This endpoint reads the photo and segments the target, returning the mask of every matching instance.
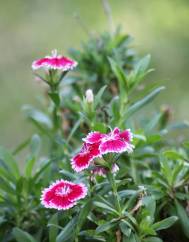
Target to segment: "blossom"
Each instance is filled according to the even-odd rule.
[[[87,143],[84,143],[79,153],[74,156],[71,161],[72,168],[77,172],[79,172],[89,167],[90,163],[94,158],[102,156],[100,155],[99,144],[97,143],[92,145]]]
[[[32,63],[32,69],[35,70],[42,68],[47,69],[51,69],[65,71],[71,70],[75,67],[77,66],[77,62],[73,60],[68,58],[69,57],[60,56],[62,55],[57,55],[57,50],[53,50],[51,56],[47,56],[43,58],[36,60]]]
[[[101,176],[105,176],[108,172],[109,170],[105,167],[100,166],[96,166],[92,171],[91,169],[91,173],[95,175]],[[117,164],[115,162],[112,166],[111,171],[113,173],[117,173],[119,170],[119,168]]]
[[[122,153],[127,151],[128,152],[132,152],[132,151],[134,147],[131,143],[133,135],[132,134],[130,130],[130,129],[125,130],[121,132],[119,128],[115,127],[114,130],[107,134],[103,134],[99,132],[92,132],[88,134],[86,138],[83,139],[85,142],[91,144],[100,143],[99,148],[101,155],[109,153]]]
[[[132,152],[134,147],[131,143],[133,135],[129,129],[123,130],[125,131],[120,131],[120,129],[116,127],[114,130],[107,134],[101,133],[97,131],[93,132],[91,132],[83,139],[84,143],[82,148],[79,152],[79,153],[74,156],[71,161],[72,168],[77,172],[79,172],[89,167],[91,165],[89,164],[96,166],[97,169],[94,168],[92,172],[102,174],[104,170],[105,169],[99,169],[98,165],[100,161],[92,161],[96,158],[100,157],[100,158],[105,154],[109,153],[113,153]],[[99,168],[103,167],[101,163]]]
[[[86,93],[86,99],[87,103],[93,103],[94,99],[93,91],[91,89],[87,89],[85,95]]]
[[[61,179],[62,180],[58,180],[51,185],[47,188],[46,188],[42,191],[41,202],[44,207],[48,208],[52,208],[60,210],[65,210],[75,206],[77,201],[83,198],[87,195],[87,188],[83,183],[77,184]]]

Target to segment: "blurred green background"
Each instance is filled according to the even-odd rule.
[[[32,126],[25,121],[21,110],[22,104],[29,103],[38,106],[37,96],[44,90],[33,78],[31,68],[31,63],[35,59],[51,53],[49,52],[56,47],[61,53],[66,53],[69,47],[79,48],[81,41],[85,41],[88,37],[73,17],[75,13],[79,14],[82,20],[89,29],[98,32],[108,29],[107,21],[102,7],[101,0],[10,0],[0,0],[0,71],[0,144],[12,148],[27,138],[32,131]],[[157,70],[150,77],[165,84],[167,88],[158,101],[160,104],[168,104],[174,109],[174,119],[183,120],[189,119],[189,114],[188,110],[189,102],[189,30],[189,0],[110,0],[115,24],[121,24],[124,32],[131,34],[135,39],[134,45],[137,51],[141,54],[151,53],[152,57],[152,66]]]

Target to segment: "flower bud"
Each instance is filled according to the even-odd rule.
[[[85,94],[86,94],[86,99],[87,103],[93,103],[94,102],[94,98],[93,91],[90,89],[88,89]]]
[[[173,113],[172,109],[168,106],[167,105],[163,105],[161,108],[162,116],[160,122],[160,127],[161,129],[165,128],[167,124],[168,124],[171,119]]]

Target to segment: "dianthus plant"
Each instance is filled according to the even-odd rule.
[[[155,223],[155,198],[147,188],[141,184],[137,184],[137,169],[133,163],[132,159],[135,147],[134,143],[142,137],[134,133],[130,124],[128,129],[126,119],[144,103],[141,103],[131,106],[128,105],[130,93],[134,90],[136,80],[139,81],[150,71],[146,70],[149,60],[149,55],[139,62],[131,72],[128,81],[126,78],[124,72],[113,59],[109,59],[110,66],[118,82],[115,87],[120,94],[115,102],[116,95],[113,99],[109,107],[106,103],[105,119],[94,113],[106,87],[102,88],[95,99],[92,89],[88,89],[82,102],[78,96],[76,102],[81,102],[81,110],[83,117],[78,120],[68,136],[68,142],[66,142],[66,133],[62,133],[61,139],[66,143],[62,147],[66,151],[71,150],[74,145],[74,133],[79,126],[86,135],[82,134],[79,135],[80,144],[81,148],[75,152],[71,151],[69,163],[63,165],[60,171],[64,176],[53,182],[48,187],[43,189],[41,196],[41,204],[47,209],[53,209],[57,210],[63,214],[68,210],[70,215],[70,220],[66,226],[57,236],[57,241],[84,241],[88,238],[92,240],[109,241],[160,241],[156,231],[164,229],[162,224],[168,222],[167,227],[171,226],[177,219],[176,215]],[[36,75],[49,86],[49,96],[55,106],[52,113],[52,119],[55,135],[62,130],[61,124],[64,124],[64,116],[60,117],[59,115],[61,108],[65,107],[66,98],[57,102],[60,98],[58,90],[62,81],[63,84],[66,74],[76,66],[78,62],[57,54],[55,50],[51,55],[33,62],[32,67]],[[146,98],[145,102],[157,95],[164,88],[160,88],[153,91]],[[40,76],[36,71],[41,68],[45,70],[45,77]],[[132,189],[126,190],[126,183],[131,184]],[[132,173],[128,172],[128,161],[131,165]],[[149,206],[154,206],[152,212]],[[49,226],[59,226],[54,223]],[[117,104],[120,111],[115,109]],[[133,178],[135,185],[131,183]],[[146,222],[147,228],[143,227]],[[66,230],[70,231],[69,236]],[[72,120],[68,119],[68,123]],[[100,119],[103,123],[99,123]]]
[[[142,111],[143,107],[153,101],[165,88],[152,83],[148,85],[143,81],[153,69],[149,69],[150,55],[139,58],[129,45],[131,40],[130,36],[122,34],[118,28],[115,32],[92,37],[82,47],[81,51],[71,50],[72,59],[59,54],[53,49],[52,54],[36,60],[32,64],[32,70],[38,81],[43,84],[44,96],[41,100],[42,108],[37,109],[26,104],[23,109],[27,117],[37,127],[37,133],[17,147],[12,154],[0,148],[0,174],[0,204],[2,208],[0,212],[0,236],[3,242],[24,242],[28,241],[37,242],[83,242],[87,241],[122,242],[188,242],[189,234],[188,206],[189,158],[189,143],[184,141],[184,135],[178,139],[170,139],[172,131],[179,129],[179,136],[182,129],[188,127],[186,122],[179,124],[169,124],[172,113],[170,107],[164,106],[154,112]],[[30,148],[30,153],[26,158],[25,167],[20,170],[15,160],[24,147]],[[176,229],[169,229],[172,225]]]

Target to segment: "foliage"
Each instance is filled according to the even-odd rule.
[[[33,242],[46,241],[52,242],[73,241],[119,241],[136,242],[187,241],[189,237],[189,220],[188,216],[189,146],[188,141],[177,142],[172,139],[172,132],[176,129],[188,128],[186,123],[170,124],[170,108],[161,109],[153,114],[146,114],[145,106],[151,103],[165,88],[161,86],[146,84],[142,83],[153,69],[149,69],[150,61],[150,55],[138,58],[130,48],[130,36],[121,34],[119,30],[112,34],[104,33],[97,37],[91,37],[80,51],[72,50],[72,55],[78,62],[78,66],[75,71],[69,73],[63,72],[58,76],[57,72],[50,71],[43,76],[36,73],[41,80],[46,82],[48,90],[44,97],[42,110],[38,110],[26,104],[23,109],[27,117],[36,127],[38,133],[22,143],[11,153],[2,148],[0,149],[1,175],[0,192],[0,210],[0,236],[3,241]],[[115,175],[110,172],[104,177],[97,176],[92,179],[89,171],[77,173],[73,172],[70,162],[71,158],[81,145],[82,138],[92,130],[105,133],[117,126],[122,130],[130,128],[135,136],[133,141],[135,148],[132,154],[125,153],[118,157],[119,172]],[[78,205],[67,211],[56,211],[43,208],[40,202],[41,190],[51,182],[61,178],[71,181],[83,181],[88,187],[88,194],[86,198],[80,201]],[[30,147],[30,152],[23,166],[19,168],[16,157],[25,147]],[[90,100],[84,95],[87,88],[93,89],[94,97]],[[173,225],[175,229],[168,229]],[[107,161],[112,158],[107,156]]]

